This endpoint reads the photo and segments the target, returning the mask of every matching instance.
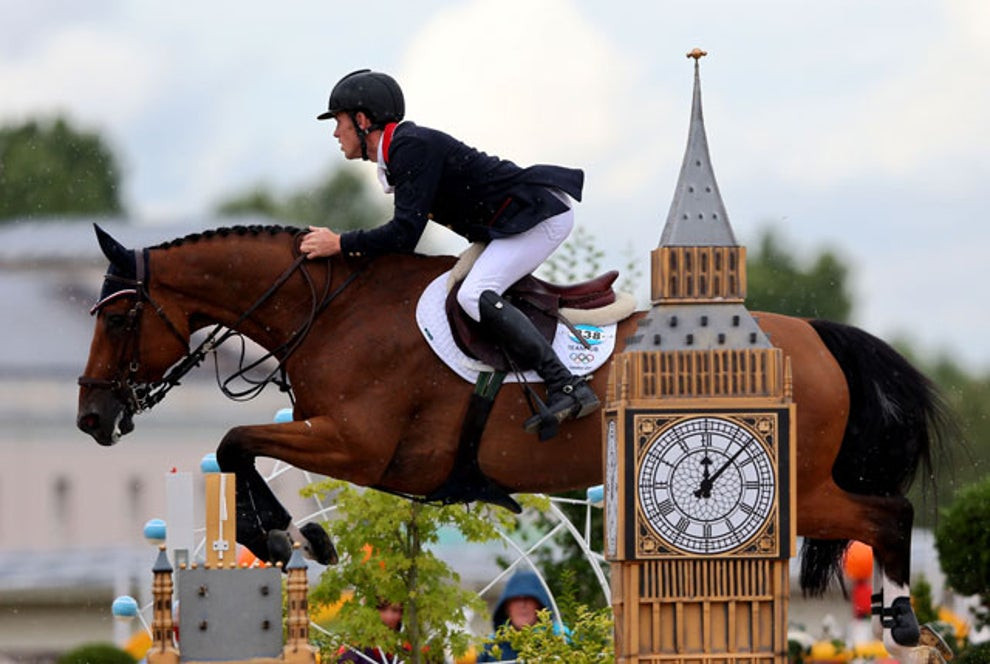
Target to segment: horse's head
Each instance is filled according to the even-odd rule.
[[[96,316],[95,328],[85,372],[79,379],[80,385],[77,426],[102,445],[110,446],[133,429],[133,415],[155,404],[154,392],[168,368],[186,353],[188,346],[188,323],[177,312],[153,299],[149,290],[146,251],[130,251],[97,226],[96,231],[101,249],[110,262],[99,300],[90,312]]]

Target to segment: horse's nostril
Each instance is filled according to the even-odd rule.
[[[95,431],[99,425],[99,416],[93,412],[80,417],[77,424],[80,429],[86,432]]]

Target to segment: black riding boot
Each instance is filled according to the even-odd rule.
[[[479,303],[481,323],[499,342],[507,354],[525,370],[533,369],[542,377],[547,386],[547,396],[545,408],[525,422],[524,427],[530,433],[539,432],[541,441],[556,435],[557,425],[567,419],[583,417],[597,410],[600,405],[598,397],[583,378],[575,376],[563,365],[550,345],[526,316],[515,307],[493,291],[488,290],[481,294]]]

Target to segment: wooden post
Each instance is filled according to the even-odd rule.
[[[234,473],[209,473],[205,475],[206,523],[206,566],[212,568],[228,566],[236,562],[236,520],[235,477]]]

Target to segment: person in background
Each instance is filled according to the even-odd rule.
[[[493,630],[496,631],[508,622],[516,630],[536,624],[539,610],[552,607],[548,593],[535,572],[527,569],[518,571],[510,578],[501,594],[493,614]],[[498,643],[487,643],[477,662],[511,661],[517,658],[517,653],[507,641]],[[493,648],[497,645],[499,649],[498,658],[494,655]],[[559,625],[559,618],[555,614],[554,619],[555,626]]]
[[[386,664],[395,661],[395,657],[385,652],[380,647],[366,648],[359,651],[344,645],[338,652],[336,662],[362,662],[366,664],[372,662]],[[401,629],[403,610],[402,605],[383,600],[376,607],[383,623],[390,629],[397,632]]]

